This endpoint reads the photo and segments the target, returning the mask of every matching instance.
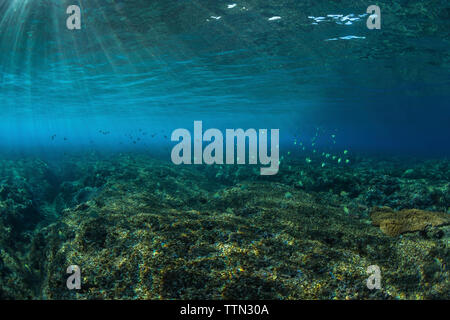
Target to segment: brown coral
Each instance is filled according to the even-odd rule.
[[[450,224],[450,219],[448,214],[440,212],[433,212],[416,209],[404,209],[397,212],[388,207],[383,207],[379,208],[373,208],[371,213],[372,225],[379,226],[382,232],[390,236],[396,236],[404,233],[424,230],[427,226],[431,226],[435,227]]]

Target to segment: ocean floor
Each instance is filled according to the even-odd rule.
[[[92,154],[64,155],[58,161],[26,157],[15,158],[3,156],[0,160],[0,299],[450,299],[449,252],[450,160],[414,160],[353,156],[349,162],[322,165],[317,158],[284,157],[276,176],[259,176],[259,166],[177,166],[146,154],[126,153],[103,156]],[[68,290],[66,268],[77,264],[81,269],[81,290]],[[366,268],[375,264],[381,269],[381,289],[368,290]]]

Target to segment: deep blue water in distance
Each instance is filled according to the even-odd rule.
[[[202,120],[204,128],[280,128],[281,151],[292,148],[295,135],[309,140],[319,127],[323,145],[331,144],[330,135],[336,134],[336,148],[373,153],[395,153],[407,156],[448,156],[450,152],[449,4],[445,1],[433,1],[423,13],[417,9],[424,1],[381,1],[382,25],[381,30],[368,30],[366,26],[366,2],[360,1],[244,1],[118,1],[78,2],[82,9],[82,30],[66,29],[66,7],[78,1],[0,0],[0,147],[6,151],[43,151],[80,149],[155,149],[173,145],[168,139],[172,131],[181,127],[193,130],[193,120]],[[326,15],[331,14],[351,15],[356,18],[346,25]],[[149,133],[137,141],[129,136],[137,136],[142,132]],[[347,36],[356,36],[351,39],[339,39]]]

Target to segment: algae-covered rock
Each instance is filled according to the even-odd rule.
[[[14,159],[0,159],[0,299],[32,299],[35,295],[33,283],[35,275],[27,260],[31,240],[34,230],[41,225],[49,222],[51,210],[49,206],[57,191],[57,179],[47,164],[42,160],[30,158]]]
[[[368,196],[378,194],[376,201],[383,204],[397,203],[396,209],[406,206],[417,191],[426,188],[445,191],[448,186],[448,167],[445,161],[430,163],[400,165],[392,160],[378,164],[374,159],[352,160],[351,166],[329,164],[324,168],[313,167],[303,161],[280,167],[280,173],[273,177],[252,176],[254,167],[194,166],[179,166],[141,154],[116,154],[106,157],[87,154],[79,157],[70,156],[46,169],[41,162],[12,163],[4,161],[5,179],[0,190],[0,298],[19,299],[324,299],[447,298],[450,284],[445,262],[448,258],[448,227],[426,230],[425,234],[412,233],[398,239],[385,235],[367,219],[366,213],[374,200]],[[379,265],[383,273],[382,289],[376,292],[366,289],[367,267],[374,264]],[[74,264],[81,268],[81,290],[67,290],[67,267]],[[429,172],[427,178],[400,178],[409,167]],[[52,173],[59,178],[47,181],[56,189],[46,189],[46,197],[40,196],[38,181],[44,181]],[[449,203],[447,197],[439,197],[430,205],[447,208]],[[55,211],[52,219],[44,218],[42,205]],[[27,224],[32,214],[37,212],[37,221]],[[429,208],[425,201],[420,201],[419,209]],[[28,167],[42,165],[43,170],[32,170]],[[394,214],[392,209],[380,209],[385,214]],[[304,188],[298,188],[299,179],[304,181]],[[19,178],[12,179],[14,171]]]
[[[374,208],[371,213],[371,216],[373,225],[380,227],[381,231],[390,236],[395,236],[409,232],[422,231],[429,226],[435,227],[450,224],[450,215],[442,212],[433,212],[415,209],[404,209],[397,212],[388,207],[383,207],[381,208]]]

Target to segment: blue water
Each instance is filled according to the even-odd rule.
[[[164,136],[181,127],[192,130],[194,120],[202,120],[206,128],[280,128],[281,151],[291,148],[295,134],[310,139],[319,127],[323,135],[336,134],[336,147],[358,151],[412,155],[431,155],[448,156],[450,152],[449,3],[445,1],[381,1],[382,23],[380,31],[366,28],[366,2],[362,1],[209,1],[64,1],[0,0],[0,145],[3,150],[51,151],[57,149],[158,148],[171,144]],[[66,8],[72,4],[81,5],[82,30],[68,30]],[[329,13],[359,18],[346,25],[330,18]],[[135,143],[129,136],[138,136],[141,131],[149,133]],[[324,22],[311,19],[324,16]],[[351,39],[338,39],[347,36],[358,37]]]

